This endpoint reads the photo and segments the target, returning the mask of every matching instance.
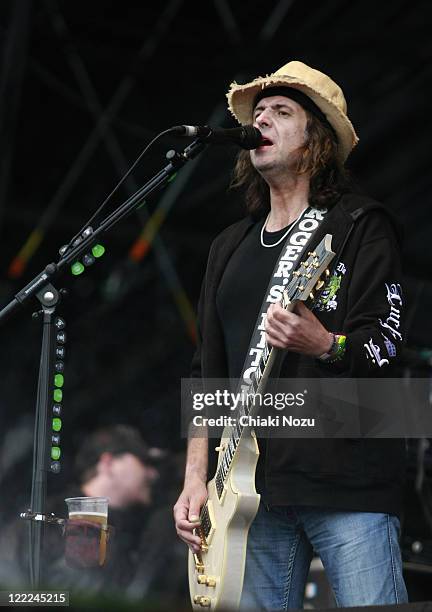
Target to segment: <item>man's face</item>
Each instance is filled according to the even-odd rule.
[[[252,164],[266,179],[285,175],[287,171],[295,169],[305,141],[306,135],[307,115],[303,108],[296,102],[284,96],[277,95],[264,98],[257,103],[253,113],[253,125],[260,130],[265,140],[264,144],[250,152]]]
[[[157,470],[150,465],[145,464],[133,454],[129,453],[113,457],[110,466],[110,474],[112,486],[116,493],[120,507],[126,507],[131,504],[140,503],[146,505],[151,502],[151,490],[152,484],[158,476]]]

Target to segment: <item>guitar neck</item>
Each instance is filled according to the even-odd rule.
[[[266,342],[257,368],[252,377],[248,393],[251,392],[252,398],[251,404],[249,410],[246,414],[256,414],[258,410],[255,405],[254,398],[257,394],[262,394],[266,387],[268,379],[274,367],[276,361],[283,351],[274,347],[269,346]],[[281,305],[284,309],[291,312],[295,306],[295,301],[290,301],[285,293],[284,293],[282,298]]]
[[[229,440],[224,442],[222,446],[223,452],[215,477],[216,486],[219,496],[222,495],[223,490],[233,459],[242,439],[245,430],[250,430],[250,427],[241,424],[241,416],[254,416],[258,413],[259,402],[255,402],[256,395],[261,395],[264,391],[269,377],[277,359],[281,352],[279,349],[269,346],[266,342],[258,365],[245,389],[241,384],[239,392],[244,394],[244,400],[241,404],[236,416],[236,425],[233,426]],[[281,304],[283,308],[289,311],[293,310],[295,303],[290,301],[284,292]]]

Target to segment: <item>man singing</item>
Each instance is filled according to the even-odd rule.
[[[334,377],[390,377],[403,343],[403,303],[398,237],[392,218],[380,204],[352,191],[343,163],[359,140],[349,119],[343,91],[330,77],[300,62],[293,60],[272,74],[243,85],[233,83],[228,93],[229,110],[241,124],[252,124],[262,132],[263,142],[256,150],[240,153],[234,173],[234,185],[244,187],[248,217],[221,232],[212,245],[199,305],[199,342],[192,366],[192,377],[239,379],[252,372],[263,341],[286,352],[279,374],[281,378]],[[407,601],[398,542],[404,467],[404,441],[396,439],[270,439],[259,439],[260,453],[256,475],[256,487],[261,496],[260,506],[249,532],[242,606],[264,610],[283,610],[302,607],[305,584],[313,551],[321,557],[338,606],[389,604]],[[336,252],[326,284],[309,309],[299,301],[292,312],[283,309],[275,295],[285,286],[297,264],[298,245],[314,248],[326,233],[332,234],[332,250]],[[197,553],[201,541],[193,532],[206,496],[208,441],[202,437],[189,440],[184,488],[173,510],[178,535]],[[305,230],[313,220],[319,223],[312,233]],[[263,338],[258,334],[264,323]]]

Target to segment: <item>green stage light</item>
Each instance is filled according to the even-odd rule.
[[[83,264],[81,262],[77,261],[71,267],[71,271],[73,275],[77,276],[81,274],[84,270],[85,269]]]
[[[97,244],[92,247],[92,253],[95,258],[98,258],[102,256],[105,252],[105,248],[104,246],[100,244]]]
[[[61,419],[56,417],[57,418],[53,418],[52,423],[52,428],[55,432],[59,432],[60,431],[62,427],[62,423]]]
[[[61,454],[61,450],[60,448],[55,446],[51,448],[51,458],[56,461],[60,459]]]
[[[55,389],[53,395],[54,401],[57,403],[62,401],[63,394],[61,389]]]
[[[59,388],[64,386],[64,376],[61,374],[56,374],[54,378],[54,382],[55,386]]]

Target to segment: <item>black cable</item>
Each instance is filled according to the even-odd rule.
[[[73,243],[94,220],[100,213],[112,197],[117,191],[134,169],[138,163],[154,143],[163,136],[173,131],[173,128],[169,128],[156,135],[144,149],[140,154],[117,184],[90,218],[72,238],[61,254],[61,260],[64,258]]]

